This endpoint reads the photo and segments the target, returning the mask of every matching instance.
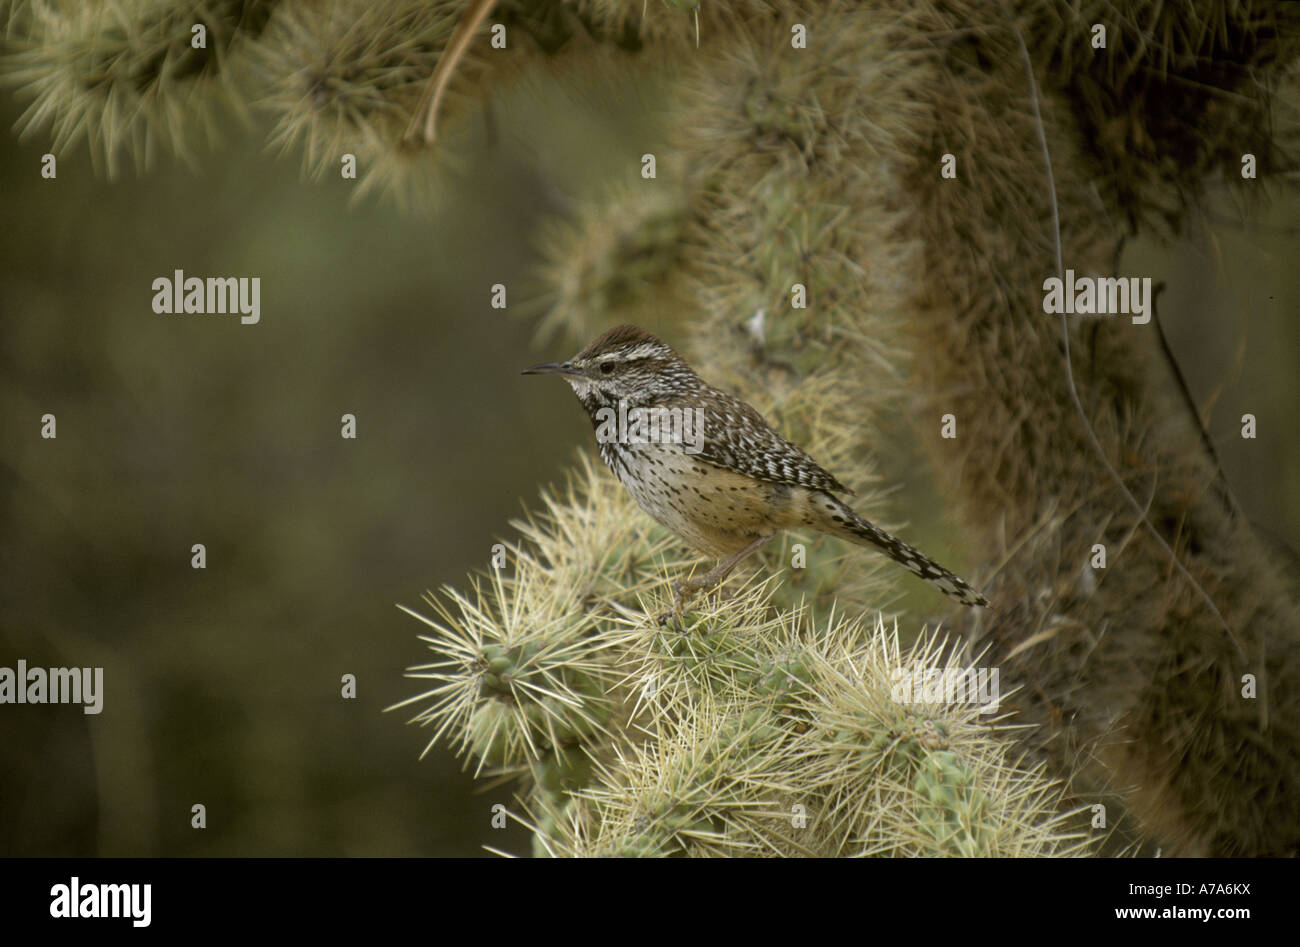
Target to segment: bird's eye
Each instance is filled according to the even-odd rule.
[[[608,375],[612,374],[614,370],[614,366],[612,362],[607,361],[600,364],[600,370],[603,375]]]

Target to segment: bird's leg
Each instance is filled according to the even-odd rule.
[[[739,563],[762,548],[773,539],[775,534],[770,534],[758,538],[741,550],[719,563],[714,569],[702,576],[677,580],[674,586],[676,592],[672,612],[660,617],[660,623],[664,624],[670,615],[675,629],[679,632],[683,631],[680,620],[681,610],[686,600],[701,592],[705,592],[719,585]]]

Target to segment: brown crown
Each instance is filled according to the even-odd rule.
[[[636,344],[648,341],[653,342],[661,342],[657,338],[639,327],[631,324],[622,324],[608,330],[590,342],[575,358],[579,359],[588,358],[600,352],[628,345]]]

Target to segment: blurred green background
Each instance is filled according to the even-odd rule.
[[[423,688],[401,670],[432,658],[416,638],[422,627],[392,606],[486,566],[491,545],[543,484],[557,481],[591,429],[564,386],[518,375],[524,365],[569,354],[570,342],[534,347],[536,226],[599,182],[637,173],[648,136],[651,89],[634,83],[580,97],[542,83],[498,104],[492,125],[479,124],[434,216],[402,215],[376,199],[350,204],[351,181],[301,182],[296,161],[264,152],[265,128],[229,129],[225,146],[190,169],[164,157],[151,172],[110,182],[93,175],[84,148],[60,158],[56,181],[38,174],[46,142],[0,141],[6,225],[0,236],[0,665],[104,667],[104,713],[89,717],[73,706],[0,706],[0,855],[476,855],[491,847],[526,852],[523,831],[490,829],[491,805],[510,802],[508,786],[481,792],[443,746],[417,760],[429,735],[382,708]],[[1300,240],[1285,228],[1299,217],[1294,200],[1255,216],[1251,228],[1223,224],[1172,248],[1131,245],[1122,270],[1169,281],[1159,309],[1198,401],[1214,403],[1209,427],[1245,509],[1292,549],[1300,544],[1300,439],[1296,435]],[[194,276],[260,276],[262,322],[244,327],[236,316],[154,315],[151,281],[180,267]],[[939,534],[942,504],[922,503],[928,481],[893,468],[900,515],[916,514],[915,541]],[[1260,438],[1242,442],[1238,417],[1248,410],[1259,418]],[[489,308],[489,286],[508,284],[510,310]],[[340,676],[357,675],[358,699],[340,699]],[[345,411],[359,419],[355,442],[338,436]],[[10,130],[21,107],[6,93],[0,117]],[[191,544],[207,545],[207,570],[191,569]],[[57,415],[58,439],[40,438],[40,417]],[[193,804],[207,806],[207,829],[190,828]]]
[[[642,105],[632,89],[575,97],[538,89],[496,115],[508,128],[475,125],[463,175],[453,175],[433,219],[397,213],[377,199],[351,206],[352,181],[301,182],[296,159],[264,154],[265,127],[237,131],[195,171],[165,159],[150,173],[109,182],[93,176],[84,147],[60,159],[56,181],[38,175],[44,141],[20,145],[10,131],[21,108],[5,94],[0,158],[6,225],[0,232],[0,666],[103,666],[104,713],[89,717],[75,706],[0,706],[0,855],[473,855],[484,845],[527,852],[523,831],[490,829],[491,805],[510,801],[508,787],[481,793],[445,747],[417,760],[431,733],[403,725],[414,709],[383,714],[381,709],[428,686],[402,677],[403,668],[433,658],[416,637],[423,627],[393,607],[487,565],[491,545],[547,482],[557,482],[591,429],[566,387],[519,375],[524,366],[570,353],[534,345],[537,221],[567,208],[584,181],[639,168]],[[260,276],[262,316],[258,325],[241,325],[237,316],[156,315],[151,281],[178,268],[190,275]],[[490,286],[510,287],[506,313],[489,306]],[[57,440],[40,439],[40,417],[57,415]],[[344,412],[357,416],[357,440],[339,437]],[[357,700],[339,696],[344,673],[358,676]],[[207,806],[207,829],[189,827],[194,803]],[[207,546],[207,569],[192,570],[190,547]]]

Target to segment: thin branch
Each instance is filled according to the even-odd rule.
[[[415,143],[417,126],[424,115],[422,138],[425,145],[433,145],[436,141],[436,123],[442,100],[458,65],[463,58],[478,28],[495,7],[499,0],[471,0],[469,7],[458,24],[435,68],[408,125],[403,141],[407,144]]]
[[[1241,657],[1246,658],[1245,652],[1215,603],[1203,587],[1189,571],[1171,547],[1150,522],[1142,508],[1106,456],[1080,400],[1073,373],[1068,322],[1063,310],[1060,316],[1066,378],[1070,395],[1093,449],[1120,490],[1149,533],[1166,553],[1179,571],[1192,585],[1221,625]],[[1052,164],[1039,102],[1038,86],[1033,70],[1032,62],[1019,27],[1002,0],[998,2],[1016,37],[1028,79],[1037,133],[1044,161],[1048,185],[1057,273],[1063,284],[1065,279],[1059,210]]]

